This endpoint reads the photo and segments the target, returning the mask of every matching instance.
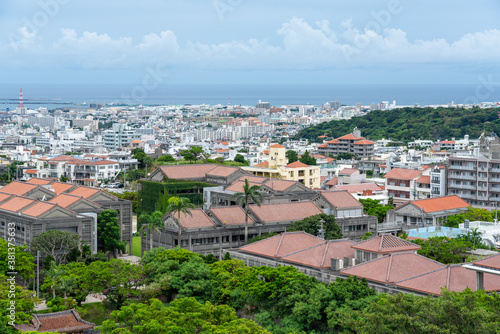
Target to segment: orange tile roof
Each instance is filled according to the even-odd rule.
[[[36,217],[38,217],[42,215],[56,207],[56,204],[54,204],[46,202],[37,202],[37,203],[22,211],[22,214],[29,216]]]
[[[234,182],[225,189],[225,190],[237,192],[243,192],[243,188],[245,184],[245,181],[243,180],[237,180]],[[255,185],[260,186],[261,186],[261,183],[253,182],[252,183],[249,179],[249,186],[251,187]]]
[[[186,165],[164,166],[159,166],[160,169],[167,178],[172,179],[194,179],[205,178],[206,174],[219,166],[215,164],[194,164],[192,165]]]
[[[498,255],[494,255],[478,260],[473,262],[474,265],[484,267],[500,270],[500,254],[496,254]]]
[[[331,186],[336,186],[338,183],[338,177],[332,177],[326,184],[326,185]]]
[[[264,168],[269,168],[269,163],[268,161],[264,161],[264,162],[254,165],[253,167]]]
[[[412,252],[408,252],[404,253],[398,253],[392,254],[351,267],[345,269],[339,272],[350,276],[354,276],[365,278],[368,280],[386,283],[392,283],[397,282],[445,267],[445,265]]]
[[[60,182],[55,182],[51,184],[51,190],[58,194],[65,192],[70,189],[76,186],[73,184],[64,183]]]
[[[267,223],[285,221],[297,221],[315,215],[323,213],[313,202],[293,202],[289,203],[263,204],[261,206],[253,205],[249,205],[250,210],[257,218],[260,222]]]
[[[375,183],[368,183],[355,184],[345,185],[338,185],[334,187],[338,190],[345,190],[352,194],[353,193],[360,193],[364,191],[365,190],[371,190],[376,192],[384,190],[382,188]]]
[[[319,148],[327,148],[327,144],[322,144],[320,145],[316,146]]]
[[[295,162],[285,165],[285,167],[290,168],[297,168],[312,167],[299,161],[295,161]]]
[[[296,181],[286,180],[274,179],[270,179],[270,180],[264,183],[264,185],[276,191],[285,191],[291,187],[297,184],[297,182]]]
[[[261,184],[262,184],[268,181],[269,179],[266,177],[256,176],[248,175],[244,175],[239,178],[238,177],[238,181],[244,181],[246,178],[250,182]]]
[[[361,141],[354,142],[353,145],[373,145],[376,143],[368,140],[359,140]]]
[[[95,328],[95,324],[83,320],[74,309],[60,312],[44,314],[34,314],[33,318],[29,324],[24,324],[16,325],[15,328],[22,331],[37,331],[44,332],[48,331],[52,332],[71,333],[80,333],[86,330]]]
[[[24,208],[36,202],[35,200],[27,198],[15,196],[11,198],[4,202],[0,205],[0,209],[13,212],[18,212],[22,210]]]
[[[69,194],[83,197],[83,198],[87,199],[93,196],[101,191],[101,190],[94,188],[80,186],[75,189],[68,192]]]
[[[62,207],[67,208],[80,200],[83,197],[63,193],[56,196],[48,201],[49,202],[56,204]]]
[[[313,246],[282,257],[283,261],[295,263],[318,268],[331,268],[331,259],[342,259],[345,257],[355,258],[355,252],[352,246],[353,242],[347,239],[341,239],[339,240],[330,240],[318,245]]]
[[[345,168],[338,172],[339,177],[341,175],[351,175],[358,171],[356,168]]]
[[[364,206],[360,202],[353,197],[348,191],[325,191],[320,194],[328,203],[334,207],[339,209],[354,208],[361,208]]]
[[[272,258],[279,258],[316,245],[324,244],[326,241],[305,232],[287,232],[257,242],[240,247],[239,250],[244,252],[256,254]]]
[[[216,176],[220,176],[227,177],[241,170],[237,167],[221,166],[217,166],[217,167],[205,174],[207,175]]]
[[[55,162],[61,162],[68,161],[81,160],[79,159],[69,155],[62,155],[57,157],[48,159],[48,161]]]
[[[446,287],[448,290],[460,292],[468,288],[475,291],[476,289],[476,274],[473,270],[469,270],[463,267],[462,264],[454,264],[420,275],[396,283],[395,285],[403,288],[426,293],[436,295],[441,295],[441,288]],[[500,279],[496,275],[485,273],[484,276],[484,291],[500,291]]]
[[[422,175],[424,176],[420,176],[416,181],[416,182],[424,184],[428,184],[432,183],[430,181],[430,176],[428,176]]]
[[[325,144],[338,144],[338,139],[334,139],[329,141]]]
[[[228,145],[228,142],[221,142],[222,145]]]
[[[389,234],[383,234],[365,241],[362,241],[352,246],[353,248],[370,252],[383,254],[399,252],[408,251],[416,251],[421,249],[420,246],[400,238],[394,236]]]
[[[269,147],[271,148],[285,148],[285,147],[279,144],[275,144],[271,146]]]
[[[471,205],[456,195],[449,195],[449,196],[434,198],[418,200],[409,202],[418,208],[423,209],[426,213],[442,211],[455,209],[466,208]]]
[[[12,194],[20,196],[25,194],[33,190],[39,186],[32,184],[30,184],[25,182],[13,181],[0,189],[1,192]]]
[[[245,225],[245,213],[243,209],[239,206],[229,206],[223,207],[211,208],[210,211],[217,219],[220,222],[225,225]],[[248,224],[253,224],[255,223],[251,215],[248,218]]]
[[[23,172],[26,174],[35,174],[39,171],[36,169],[27,169]]]
[[[16,196],[14,195],[0,192],[0,203],[13,196]]]
[[[28,183],[38,185],[46,185],[54,181],[50,180],[37,178],[32,178],[26,181],[26,183]]]
[[[420,176],[423,171],[421,170],[404,169],[400,168],[393,168],[383,177],[388,178],[395,179],[410,180],[414,179],[419,176]]]
[[[215,224],[207,215],[202,209],[195,209],[190,211],[192,215],[187,215],[183,213],[180,214],[180,222],[183,229],[202,228],[215,227]],[[172,215],[177,219],[177,212]]]
[[[335,139],[339,140],[362,140],[366,138],[362,137],[358,137],[354,136],[351,132],[351,134],[348,134],[338,138]]]

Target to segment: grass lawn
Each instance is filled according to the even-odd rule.
[[[133,237],[132,242],[132,251],[133,255],[140,257],[141,257],[141,237],[139,236],[135,236],[137,237]]]

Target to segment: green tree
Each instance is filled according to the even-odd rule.
[[[447,217],[446,221],[443,225],[445,226],[458,228],[459,224],[465,223],[465,220],[474,221],[483,221],[492,222],[494,219],[494,212],[491,212],[485,209],[471,207],[470,205],[465,212],[455,215]]]
[[[146,176],[146,171],[141,169],[131,169],[133,170],[129,170],[126,174],[126,179],[131,182],[134,181],[138,180]]]
[[[127,299],[136,296],[140,294],[139,287],[143,285],[144,277],[142,266],[134,264],[117,259],[113,259],[104,262],[98,261],[92,262],[87,268],[85,275],[86,292],[95,293],[103,293],[107,297],[106,301],[113,307],[119,309]]]
[[[66,176],[62,175],[61,175],[59,179],[60,182],[64,182],[64,183],[68,181],[68,178]]]
[[[150,250],[154,249],[153,248],[153,235],[156,230],[159,234],[159,242],[161,239],[161,232],[164,227],[163,219],[163,213],[160,211],[154,211],[151,215],[146,213],[142,213],[139,217],[139,221],[140,225],[138,231],[142,235],[147,232],[150,237]]]
[[[63,269],[59,266],[58,266],[54,260],[50,264],[49,268],[44,270],[43,275],[44,273],[44,284],[41,286],[42,290],[46,290],[48,288],[51,292],[54,300],[56,297],[56,291],[58,287],[60,279],[65,273]]]
[[[181,247],[181,240],[182,228],[180,220],[180,216],[181,212],[187,215],[193,216],[192,215],[190,210],[195,208],[194,204],[192,204],[188,198],[184,197],[179,197],[175,196],[169,198],[167,203],[166,212],[172,214],[177,214],[177,221],[179,230],[178,233],[178,246]]]
[[[244,158],[244,156],[240,154],[236,154],[235,158],[234,156],[234,161],[237,162],[244,164],[247,164],[247,162]]]
[[[162,156],[157,159],[158,162],[176,162],[176,159],[171,155],[167,154]]]
[[[162,304],[159,300],[155,299],[150,300],[148,304],[132,304],[112,313],[111,319],[104,321],[102,327],[98,328],[105,334],[112,334],[116,333],[127,334],[135,333],[164,334],[176,333],[180,334],[203,333],[226,334],[237,334],[246,333],[263,334],[268,332],[251,320],[238,318],[234,309],[224,305],[219,306],[213,305],[209,302],[202,304],[198,302],[193,298],[182,298],[174,301],[167,307]]]
[[[120,225],[118,221],[118,215],[116,211],[111,209],[107,209],[102,211],[98,214],[98,224],[97,229],[98,245],[100,246],[101,250],[108,251],[116,258],[118,250],[125,251],[126,243],[121,240],[121,236]]]
[[[191,150],[181,150],[179,153],[184,159],[189,161],[191,162],[196,160],[196,157]]]
[[[310,165],[316,165],[317,163],[315,158],[311,156],[307,150],[301,156],[299,159],[299,161],[305,164]]]
[[[294,231],[303,231],[313,235],[318,236],[321,228],[321,220],[323,220],[323,227],[325,240],[339,239],[342,238],[342,233],[340,228],[336,222],[335,216],[331,215],[327,215],[323,213],[317,215],[311,216],[303,219],[299,221],[293,222],[287,230],[291,232]]]
[[[33,264],[34,258],[32,254],[26,250],[29,248],[26,246],[14,246],[13,244],[9,244],[6,240],[0,238],[0,275],[6,276],[8,272],[14,271],[20,273],[18,274],[27,281],[34,276],[33,270],[35,265]],[[15,263],[8,263],[14,259],[15,259]],[[12,264],[15,268],[9,268]]]
[[[286,156],[288,159],[288,163],[292,163],[296,161],[298,161],[298,156],[296,151],[292,150],[287,150],[286,152]]]
[[[254,243],[258,241],[266,239],[274,236],[278,234],[274,232],[269,232],[271,233],[265,233],[259,236],[256,236],[252,238],[248,241],[249,244]]]
[[[10,278],[0,273],[0,333],[18,333],[13,331],[9,332],[12,327],[11,326],[15,324],[19,324],[31,320],[34,309],[35,303],[42,301],[36,297],[35,299],[33,292],[27,290],[11,281]],[[15,314],[10,313],[14,308]]]
[[[249,209],[249,205],[250,201],[259,206],[261,201],[263,197],[259,191],[261,186],[254,185],[250,187],[248,180],[249,179],[245,179],[245,183],[243,187],[243,192],[238,192],[234,194],[229,198],[235,199],[239,205],[243,207],[245,211],[245,243],[249,242],[248,241],[248,225]]]
[[[469,250],[473,248],[472,242],[461,239],[449,239],[445,237],[431,237],[427,240],[414,240],[415,243],[421,246],[421,249],[417,253],[444,264],[462,263],[468,249]]]
[[[368,198],[366,199],[360,199],[359,201],[363,206],[363,212],[369,215],[376,216],[378,219],[378,223],[383,223],[386,217],[388,211],[392,210],[393,208],[390,204],[385,205],[381,205],[379,200],[376,200]]]
[[[82,242],[79,234],[66,232],[55,230],[51,230],[42,233],[38,236],[34,238],[31,247],[33,254],[40,250],[42,257],[51,256],[58,265],[65,263],[68,255],[75,249],[81,249]]]

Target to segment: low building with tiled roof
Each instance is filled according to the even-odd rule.
[[[355,256],[358,262],[362,262],[371,260],[385,256],[392,253],[405,252],[411,251],[415,253],[422,248],[418,245],[390,234],[382,234],[368,240],[362,241],[352,246],[355,251]]]
[[[418,227],[433,226],[440,226],[446,219],[449,216],[455,215],[466,211],[470,205],[465,201],[455,195],[449,195],[451,196],[440,197],[411,201],[396,208],[387,213],[387,222],[392,222],[400,224],[402,230]]]
[[[96,325],[87,321],[83,320],[75,309],[68,310],[59,312],[42,314],[34,314],[33,317],[28,324],[20,324],[13,327],[22,332],[46,332],[69,333],[86,333],[90,331],[93,331]]]
[[[394,253],[341,270],[340,273],[350,276],[356,276],[360,278],[364,278],[370,281],[387,284],[390,284],[446,267],[445,265],[438,262],[412,252],[404,252],[402,253]]]
[[[353,242],[347,239],[338,239],[336,240],[327,240],[321,244],[312,246],[288,255],[282,257],[283,261],[295,264],[297,264],[320,269],[324,269],[331,268],[332,264],[332,260],[343,260],[345,258],[354,258],[354,249],[352,248]]]
[[[345,135],[327,142],[318,146],[318,152],[326,156],[332,155],[336,156],[342,153],[346,153],[353,154],[360,158],[367,158],[374,155],[374,151],[375,143],[371,141],[367,140],[363,137],[362,138],[360,132],[356,127],[353,132],[353,133]]]
[[[250,244],[243,246],[238,249],[242,252],[255,254],[271,258],[280,258],[314,246],[320,245],[325,243],[324,240],[304,232],[287,232]]]
[[[464,265],[464,268],[471,270],[476,272],[476,290],[485,290],[486,286],[485,285],[485,275],[490,274],[495,275],[497,280],[500,281],[500,253],[495,255],[489,256],[479,260],[472,262],[472,264],[468,264]]]
[[[152,173],[149,178],[151,181],[162,182],[165,180],[182,180],[206,182],[222,185],[228,185],[230,184],[242,176],[246,174],[243,170],[237,167],[221,166],[214,164],[189,164],[185,165],[160,166]]]
[[[430,187],[425,186],[425,189],[421,187],[419,188],[420,192],[416,192],[417,180],[424,176],[430,175],[431,169],[418,170],[399,168],[392,168],[384,177],[386,181],[385,186],[388,193],[388,196],[393,197],[394,203],[398,204],[408,202],[406,201],[430,197]]]
[[[288,224],[292,222],[298,221],[311,216],[323,213],[313,202],[293,202],[289,203],[270,204],[256,205],[250,205],[249,208],[251,213],[257,222],[265,224],[268,223],[274,223],[278,222],[284,224]]]
[[[442,289],[445,288],[450,291],[460,292],[468,288],[472,290],[476,290],[476,274],[474,271],[466,269],[462,264],[453,264],[445,267],[398,282],[395,285],[410,292],[420,292],[425,295],[441,295]],[[483,287],[485,291],[496,292],[500,291],[500,277],[496,275],[485,273],[483,279]]]

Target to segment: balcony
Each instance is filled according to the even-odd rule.
[[[476,167],[474,166],[470,166],[454,165],[450,165],[449,168],[455,170],[462,170],[475,171],[476,169]]]
[[[467,189],[475,190],[476,188],[476,186],[471,185],[467,185],[454,183],[450,183],[450,185],[449,186],[454,188]]]
[[[496,173],[500,173],[500,168],[491,168],[491,172]]]
[[[477,196],[474,194],[457,194],[460,198],[465,199],[476,199]]]
[[[448,177],[449,179],[453,179],[470,180],[476,180],[477,177],[474,175],[458,175],[450,173]]]

